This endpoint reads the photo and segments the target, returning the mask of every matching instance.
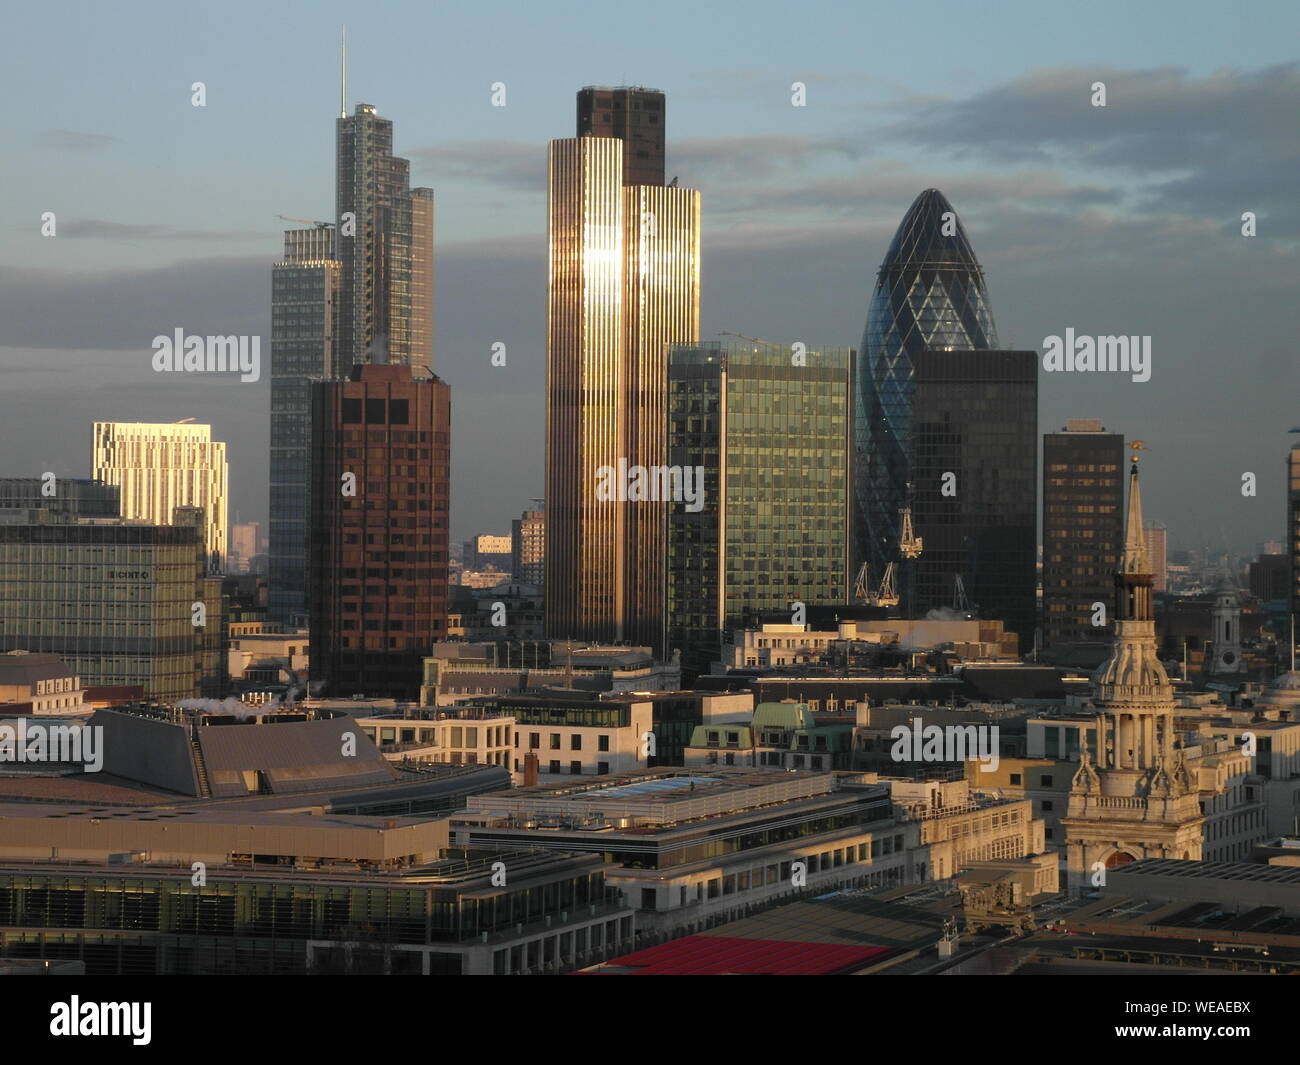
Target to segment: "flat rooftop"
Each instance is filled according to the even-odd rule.
[[[744,767],[715,766],[704,769],[666,767],[560,783],[548,783],[476,796],[470,803],[472,809],[492,813],[522,813],[570,817],[585,814],[605,819],[634,818],[641,824],[670,824],[829,794],[839,789],[834,773],[792,772]]]

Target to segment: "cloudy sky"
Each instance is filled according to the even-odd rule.
[[[937,186],[953,201],[985,270],[1002,344],[1039,350],[1052,333],[1150,335],[1154,374],[1145,384],[1117,374],[1043,374],[1040,421],[1045,431],[1082,416],[1147,442],[1147,515],[1168,524],[1174,546],[1250,551],[1283,533],[1283,461],[1300,421],[1300,43],[1300,10],[1293,2],[1221,4],[1174,2],[844,4],[776,2],[613,4],[243,3],[87,5],[55,2],[9,9],[0,49],[7,85],[0,265],[0,474],[88,475],[92,420],[205,420],[230,447],[233,521],[266,519],[268,383],[152,373],[150,339],[163,332],[269,335],[270,264],[279,257],[283,216],[332,219],[339,23],[349,24],[349,108],[366,101],[395,123],[395,151],[412,159],[413,181],[437,190],[436,370],[453,386],[453,536],[499,531],[542,490],[545,293],[545,144],[574,134],[574,92],[584,84],[643,84],[668,93],[668,173],[703,191],[703,336],[729,330],[784,342],[858,346],[876,270],[900,218],[920,190]],[[1258,496],[1242,497],[1242,474],[1258,475]],[[493,343],[507,344],[508,366],[491,366]],[[57,237],[41,236],[42,213],[55,212]],[[791,83],[805,83],[806,107],[791,106]],[[1258,236],[1242,236],[1242,213],[1254,212]],[[206,85],[206,107],[190,104],[195,81]],[[1106,107],[1092,106],[1094,82],[1105,83]],[[490,104],[495,82],[505,84],[506,107]]]

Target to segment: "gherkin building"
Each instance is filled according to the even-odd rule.
[[[914,354],[926,350],[975,350],[999,347],[981,268],[951,204],[938,189],[927,189],[917,197],[901,222],[879,270],[862,340],[855,403],[855,518],[858,559],[870,564],[873,582],[879,579],[886,563],[898,560],[897,543],[900,509],[905,505],[909,480]]]

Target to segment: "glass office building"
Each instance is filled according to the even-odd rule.
[[[51,480],[35,477],[0,477],[0,509],[44,509],[52,514],[74,518],[84,517],[115,518],[120,516],[120,487],[91,479],[61,478]]]
[[[295,627],[306,626],[307,558],[310,468],[311,382],[335,376],[335,333],[340,265],[334,258],[334,230],[322,224],[316,228],[285,231],[285,259],[273,267],[272,296],[269,540],[269,615],[272,620]]]
[[[681,650],[684,675],[693,678],[719,656],[723,633],[761,611],[789,611],[793,602],[813,605],[847,603],[851,547],[849,495],[853,353],[848,348],[807,351],[801,366],[789,346],[709,343],[672,348],[668,358],[668,453],[670,467],[703,469],[703,505],[694,510],[684,501],[667,507],[667,647]]]
[[[1022,653],[1034,646],[1037,593],[1037,351],[923,351],[915,356],[911,429],[914,479],[913,510],[914,533],[925,545],[904,583],[905,607],[910,617],[925,617],[929,611],[953,606],[956,577],[961,575],[967,597],[983,618],[1002,620],[1005,630],[1017,633]]]
[[[203,579],[203,529],[189,524],[156,525],[110,519],[56,520],[47,511],[12,512],[0,525],[0,651],[21,650],[56,654],[88,686],[141,686],[147,699],[166,702],[194,697],[216,662],[203,662],[205,648],[221,633],[220,581]],[[209,626],[197,629],[192,622],[194,602],[205,602]]]
[[[925,349],[960,351],[997,348],[998,340],[982,272],[960,222],[947,199],[935,188],[918,195],[898,228],[879,271],[860,350],[862,362],[855,401],[856,482],[855,487],[855,531],[858,561],[869,561],[872,574],[880,575],[886,563],[897,560],[898,512],[904,505],[910,480],[913,359]]]

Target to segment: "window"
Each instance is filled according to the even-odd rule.
[[[540,733],[534,732],[530,734],[529,749],[540,749]]]
[[[609,771],[609,763],[604,761],[598,762],[598,770],[597,768],[598,775],[608,775]]]
[[[598,750],[602,752],[608,752],[610,749],[610,739],[608,735],[600,735],[598,738]]]
[[[582,735],[574,732],[571,737],[570,749],[575,751],[582,750]]]
[[[560,772],[560,764],[559,760],[551,760],[549,763],[549,773],[558,775]]]
[[[581,761],[571,761],[570,766],[570,775],[581,775],[582,769],[582,765]]]
[[[1041,779],[1042,787],[1049,787],[1052,785],[1053,779],[1051,775],[1044,775]]]
[[[1021,785],[1021,774],[1010,774],[1010,785]]]
[[[1053,800],[1044,800],[1041,804],[1042,811],[1049,812],[1053,810]]]
[[[549,739],[549,746],[551,750],[557,750],[561,749],[561,737],[559,733],[551,733]]]

